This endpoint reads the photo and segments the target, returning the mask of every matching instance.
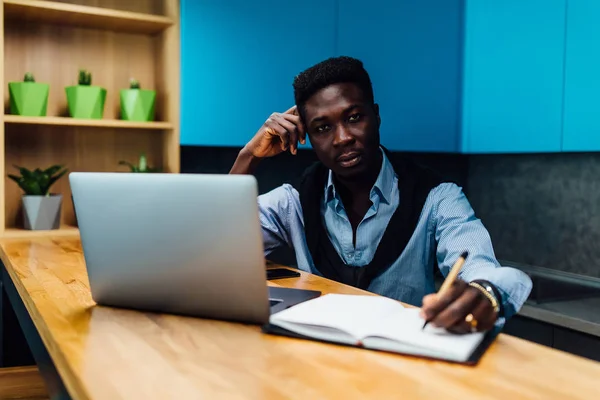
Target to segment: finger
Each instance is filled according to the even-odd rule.
[[[271,137],[277,137],[279,136],[277,132],[273,129],[268,126],[265,126],[264,131],[264,134]],[[266,121],[265,125],[268,123],[268,119],[267,122]]]
[[[459,321],[467,316],[475,307],[481,299],[479,291],[476,289],[468,286],[461,294],[461,295],[452,302],[432,320],[433,324],[439,327],[448,328],[454,325]]]
[[[445,329],[448,331],[455,334],[463,334],[470,333],[471,331],[471,326],[464,319],[463,321]]]
[[[303,123],[302,122],[300,117],[296,115],[286,114],[282,114],[282,117],[291,122],[295,124],[298,134],[298,139],[300,143],[305,144],[306,142],[306,130]]]
[[[426,320],[427,318],[426,310],[431,307],[431,305],[435,303],[437,300],[437,295],[434,293],[430,294],[426,295],[428,296],[423,297],[423,303],[420,310],[419,311],[419,317],[420,317]]]
[[[470,310],[467,310],[467,312],[463,318],[459,318],[453,325],[447,328],[448,331],[461,334],[472,332],[472,323],[467,321],[467,317],[470,313],[476,322],[475,328],[479,329],[480,320],[477,316],[477,311],[482,305],[485,306],[484,299],[480,296],[478,296],[477,299]]]
[[[287,114],[282,114],[282,117],[288,121],[292,122],[295,126],[298,137],[298,141],[302,144],[306,144],[306,132],[303,124],[299,116],[295,115]]]
[[[289,143],[289,135],[286,129],[280,125],[276,120],[275,122],[275,117],[271,116],[265,123],[266,125],[265,132],[269,131],[272,136],[277,136],[281,143],[281,149],[284,151],[288,149]]]
[[[435,301],[428,300],[428,303],[424,303],[422,308],[422,312],[425,319],[430,320],[434,318],[461,294],[465,289],[467,285],[464,281],[460,280],[456,280],[446,293],[442,295],[438,294],[434,294],[433,298]]]
[[[293,106],[284,113],[284,116],[291,115],[296,116],[297,120],[296,124],[298,128],[299,136],[299,140],[301,144],[306,144],[306,130],[303,123],[302,122],[296,105]]]
[[[435,293],[431,293],[433,294],[425,295],[422,301],[422,306],[420,310],[420,315],[422,318],[426,318],[426,310],[432,306],[437,300],[437,294]]]
[[[482,300],[472,313],[474,317],[477,321],[477,327],[479,331],[484,331],[492,329],[497,319],[497,314],[494,310],[492,305],[490,301],[482,296]]]
[[[271,140],[270,138],[271,143],[276,144],[278,141],[282,151],[285,151],[284,144],[282,140],[281,140],[278,132],[274,129],[265,125],[270,124],[269,118],[265,123],[264,132],[265,135],[271,138]]]
[[[301,144],[306,144],[306,130],[303,123],[300,120],[299,127],[300,137],[299,139]]]
[[[295,123],[286,119],[283,115],[279,115],[275,117],[275,121],[278,123],[288,132],[290,148],[290,152],[295,155],[297,152],[298,132],[297,127]],[[289,116],[292,117],[294,116]]]
[[[438,295],[434,293],[424,296],[424,297],[422,302],[424,307],[426,307],[430,306],[438,300]]]

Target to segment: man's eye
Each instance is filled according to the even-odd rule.
[[[325,131],[329,130],[329,125],[321,125],[317,127],[316,126],[316,131],[320,133],[323,132],[327,132]]]
[[[353,114],[349,117],[349,121],[352,122],[357,122],[361,119],[361,115],[357,113],[358,114]]]

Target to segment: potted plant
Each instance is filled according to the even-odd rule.
[[[36,83],[32,73],[27,72],[24,76],[23,82],[9,82],[10,113],[14,115],[31,116],[46,116],[49,91],[49,84],[40,83]]]
[[[142,90],[138,81],[132,78],[130,81],[130,88],[121,90],[120,94],[121,116],[123,120],[138,121],[150,121],[154,120],[155,105],[156,91],[152,90]]]
[[[25,193],[22,198],[24,222],[24,228],[31,230],[43,230],[58,229],[60,225],[62,200],[62,195],[49,192],[51,186],[68,171],[60,165],[55,165],[43,170],[38,168],[33,171],[23,167],[15,166],[20,172],[20,176],[9,174],[9,178],[16,182]]]
[[[139,158],[138,165],[134,165],[129,162],[125,161],[120,161],[118,165],[125,165],[130,168],[130,172],[137,173],[156,173],[161,172],[161,168],[152,168],[147,165],[147,160],[146,155],[142,153]]]
[[[70,116],[74,118],[93,119],[101,119],[103,116],[104,107],[107,91],[101,87],[91,85],[91,73],[85,70],[79,70],[78,85],[65,87],[69,112]]]

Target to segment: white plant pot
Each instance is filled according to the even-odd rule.
[[[59,229],[60,225],[61,216],[62,194],[52,194],[48,196],[44,196],[24,195],[22,198],[23,205],[24,227],[29,230],[44,230]]]

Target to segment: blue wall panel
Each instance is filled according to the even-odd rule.
[[[462,38],[462,0],[372,0],[367,3],[361,0],[339,0],[338,54],[352,56],[362,59],[374,83],[375,99],[380,105],[382,120],[382,143],[392,150],[450,152],[458,150],[459,141],[461,44]]]
[[[501,152],[548,152],[561,151],[564,56],[565,16],[566,0],[467,0],[465,18],[465,43],[463,115],[463,151],[468,153]]]
[[[596,42],[600,42],[600,29],[595,21],[600,20],[600,3],[592,0],[571,0],[568,14],[565,0],[371,0],[368,7],[360,0],[307,0],[301,5],[271,0],[256,1],[182,0],[182,58],[181,141],[182,145],[244,146],[272,111],[283,111],[293,104],[292,80],[296,73],[332,55],[350,55],[362,59],[373,80],[376,100],[380,105],[382,117],[382,143],[393,150],[432,152],[497,153],[600,149],[600,120],[595,120],[595,94],[600,92],[600,81],[594,72],[600,69],[600,57],[595,56]],[[568,15],[567,66],[565,71],[565,20]],[[565,113],[563,138],[563,99]]]
[[[600,151],[600,0],[569,0],[567,14],[566,70],[565,79],[565,100],[563,146],[563,151]]]
[[[305,0],[301,3],[270,0],[251,1],[243,0],[181,0],[181,51],[182,55],[181,86],[181,145],[233,146],[243,146],[254,134],[267,117],[274,111],[284,111],[293,104],[292,80],[297,73],[317,62],[334,55],[335,37],[335,0]]]

